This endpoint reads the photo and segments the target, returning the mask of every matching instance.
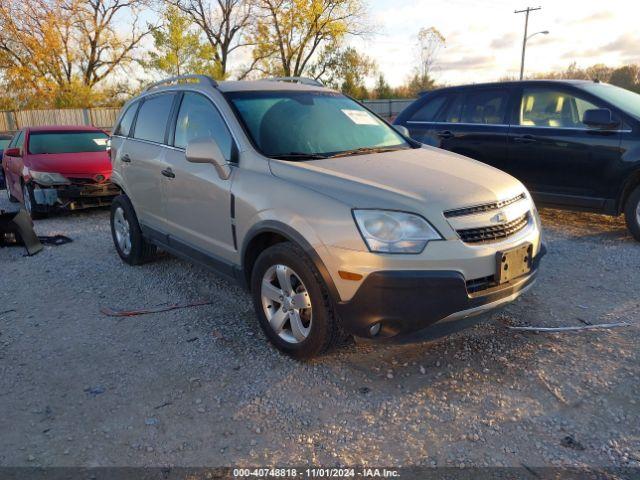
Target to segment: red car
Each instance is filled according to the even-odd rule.
[[[6,180],[6,189],[10,200],[22,202],[29,214],[40,214],[61,208],[73,210],[81,208],[108,205],[119,192],[119,188],[110,182],[112,168],[108,152],[109,144],[109,137],[107,133],[94,127],[78,126],[51,126],[25,128],[16,133],[4,152],[2,164]]]

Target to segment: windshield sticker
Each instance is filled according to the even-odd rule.
[[[108,138],[95,138],[93,139],[92,139],[95,144],[100,146],[104,146],[108,145]]]
[[[358,110],[342,109],[341,111],[353,122],[358,125],[380,125],[376,118],[371,115],[367,112],[363,110]]]

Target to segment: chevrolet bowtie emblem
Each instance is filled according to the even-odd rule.
[[[490,219],[494,223],[503,223],[507,221],[507,217],[505,213],[500,212]]]

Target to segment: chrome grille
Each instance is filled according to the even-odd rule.
[[[475,206],[456,209],[448,210],[444,212],[444,216],[448,218],[471,215],[500,209],[526,198],[526,194],[524,192],[519,195],[510,199]]]
[[[477,228],[456,230],[463,242],[468,243],[485,243],[492,242],[507,238],[517,233],[522,230],[528,225],[530,218],[529,211],[519,218],[503,224]]]

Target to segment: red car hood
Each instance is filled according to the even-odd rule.
[[[108,152],[104,151],[102,152],[89,152],[73,153],[51,154],[29,154],[25,161],[25,165],[31,170],[42,172],[59,173],[65,176],[78,177],[92,177],[98,174],[102,175],[106,178],[110,178],[112,167]]]

